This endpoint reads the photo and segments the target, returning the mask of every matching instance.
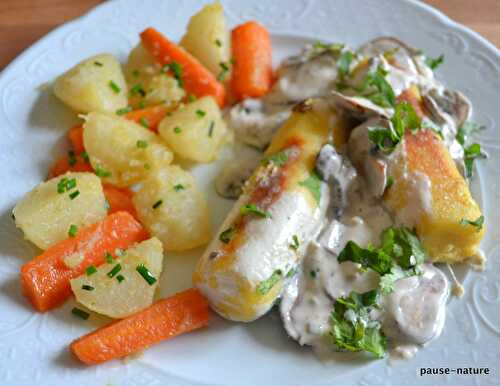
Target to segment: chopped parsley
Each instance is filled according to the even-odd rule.
[[[402,139],[407,129],[408,130],[415,131],[421,127],[421,120],[411,105],[406,102],[401,102],[396,105],[393,116],[391,118],[388,128],[379,126],[371,127],[370,126],[368,135],[371,142],[375,144],[377,148],[386,153],[391,153]]]
[[[137,149],[138,148],[144,149],[147,148],[149,144],[148,143],[146,140],[137,140],[136,145]]]
[[[426,65],[431,69],[434,70],[440,66],[444,61],[444,55],[442,54],[436,58],[426,57],[425,60]]]
[[[201,118],[205,116],[206,114],[206,112],[202,110],[198,109],[197,111],[196,109],[196,115]]]
[[[76,159],[75,152],[73,150],[69,150],[71,151],[68,151],[68,162],[70,166],[74,166],[77,162],[77,157]]]
[[[292,241],[289,247],[294,250],[298,250],[300,243],[297,235],[293,235],[292,237]]]
[[[82,284],[82,289],[88,291],[93,291],[95,288],[92,286],[84,284],[83,286]]]
[[[78,195],[79,197],[80,192],[81,191],[77,190],[69,194],[69,198],[72,200],[76,198]]]
[[[130,90],[130,95],[132,96],[141,95],[139,96],[144,97],[146,96],[146,92],[141,84],[135,84]]]
[[[144,279],[149,285],[153,285],[157,280],[152,274],[146,267],[144,264],[141,264],[136,267],[137,272],[144,278]]]
[[[389,189],[393,185],[395,180],[393,176],[389,176],[387,179],[386,186],[385,185],[385,190]]]
[[[389,73],[380,66],[378,66],[375,72],[367,73],[360,86],[355,88],[363,97],[370,100],[375,104],[385,108],[394,107],[396,100],[395,94],[391,86],[384,77]]]
[[[339,348],[344,350],[356,352],[363,351],[369,352],[379,358],[385,355],[387,344],[386,338],[381,330],[381,326],[379,322],[370,318],[370,313],[373,308],[378,308],[378,293],[375,289],[364,293],[359,293],[352,291],[347,297],[340,297],[335,300],[334,307],[330,317],[330,330],[328,335],[334,344]]]
[[[182,132],[182,129],[179,127],[174,127],[173,132],[174,130],[174,133],[178,134]]]
[[[280,152],[273,154],[269,156],[264,159],[264,162],[268,163],[272,163],[277,166],[283,166],[288,160],[288,154],[284,151],[280,151]]]
[[[161,200],[156,201],[152,206],[153,209],[155,209],[159,207],[161,204],[162,206],[163,200],[159,199]]]
[[[346,50],[347,51],[343,51],[339,58],[337,62],[338,70],[338,72],[340,79],[343,79],[344,77],[349,75],[350,71],[350,67],[355,55],[352,51]]]
[[[110,80],[108,84],[111,89],[112,89],[114,93],[119,94],[121,92],[121,88],[112,80]]]
[[[215,126],[215,122],[213,121],[211,121],[208,129],[208,137],[211,138],[213,134],[213,131]]]
[[[109,171],[105,170],[105,169],[98,165],[95,169],[95,173],[98,177],[105,178],[109,177],[113,174]]]
[[[460,224],[464,226],[469,225],[475,227],[476,227],[476,232],[481,232],[479,231],[483,228],[484,222],[484,216],[482,215],[475,220],[468,220],[464,218],[463,217],[460,221]]]
[[[469,146],[464,148],[464,162],[466,174],[467,179],[473,177],[473,163],[475,159],[482,159],[486,158],[486,154],[482,152],[480,144],[474,143]]]
[[[280,269],[276,269],[269,278],[263,281],[261,281],[257,287],[257,291],[260,295],[264,295],[268,293],[279,281],[282,277],[282,272]]]
[[[117,111],[116,109],[116,114],[119,115],[123,115],[128,113],[132,111],[133,110],[132,107],[128,106],[126,106],[126,107],[118,109]]]
[[[74,307],[71,311],[72,314],[84,320],[86,320],[89,318],[90,314],[85,311],[78,308]]]
[[[338,262],[350,261],[361,264],[363,269],[369,268],[380,274],[381,277],[379,285],[383,293],[388,293],[392,292],[395,281],[401,278],[421,274],[421,264],[426,260],[426,255],[420,242],[416,235],[406,227],[396,228],[391,227],[384,230],[381,236],[381,248],[376,248],[370,245],[366,248],[362,248],[352,240],[348,242],[338,256]]]
[[[458,141],[460,145],[464,146],[467,138],[471,135],[477,132],[479,132],[485,129],[485,126],[477,124],[477,123],[470,121],[466,121],[463,125],[458,128],[456,136],[456,140]]]
[[[236,229],[232,227],[230,227],[220,233],[219,238],[220,241],[226,244],[228,244],[236,233]]]
[[[177,192],[184,190],[185,190],[185,186],[181,184],[177,184],[173,186],[174,191]]]
[[[140,125],[146,128],[149,128],[150,126],[150,124],[147,118],[143,117],[141,117],[139,121]]]
[[[71,224],[68,230],[68,236],[71,237],[75,237],[78,231],[78,227],[74,224]]]
[[[125,277],[123,275],[119,274],[116,278],[119,283],[120,283],[125,280]]]
[[[217,76],[217,80],[220,81],[224,81],[224,80],[229,72],[230,70],[230,69],[227,63],[223,62],[220,62],[219,65],[221,69],[221,70]]]
[[[240,208],[240,213],[243,215],[252,214],[262,218],[271,218],[271,213],[259,209],[255,204],[251,203],[244,205]]]
[[[299,185],[304,187],[309,190],[313,197],[317,203],[319,205],[321,198],[321,181],[317,174],[313,171],[308,178],[306,180],[299,182]]]
[[[95,266],[94,265],[90,265],[90,266],[86,268],[86,275],[89,276],[97,272],[97,270]]]
[[[69,179],[65,177],[64,177],[58,182],[57,187],[57,192],[60,194],[64,193],[73,189],[76,187],[76,179],[74,178]]]
[[[108,277],[111,278],[115,277],[121,270],[122,269],[121,264],[116,264],[107,274]]]

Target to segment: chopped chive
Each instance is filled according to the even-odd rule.
[[[232,227],[229,228],[220,233],[219,238],[220,241],[226,244],[228,244],[236,233],[236,229]]]
[[[90,314],[78,308],[74,307],[71,311],[72,314],[84,320],[86,320],[89,318]]]
[[[97,166],[95,169],[95,174],[99,177],[104,178],[109,177],[113,174],[112,173],[104,169],[100,166]]]
[[[149,285],[153,285],[157,280],[156,279],[146,267],[144,264],[141,264],[136,267],[137,272],[139,272],[139,273]]]
[[[216,39],[215,41],[215,45],[218,47],[222,47],[222,41],[221,43],[220,39]]]
[[[139,122],[143,127],[148,128],[150,127],[149,121],[145,117],[141,117],[139,121]]]
[[[69,237],[75,237],[77,233],[78,229],[77,225],[71,224],[69,228],[68,233]]]
[[[224,80],[229,71],[229,67],[226,63],[222,62],[218,64],[220,65],[221,69],[220,73],[217,76],[217,80],[222,81]]]
[[[152,208],[155,209],[159,207],[163,202],[161,199],[159,200],[153,204]]]
[[[86,268],[86,275],[89,276],[97,272],[97,270],[95,266],[94,265],[90,265],[90,266]]]
[[[394,184],[394,180],[395,181],[393,176],[389,176],[387,179],[386,187],[385,188],[386,190],[390,188]]]
[[[208,137],[212,137],[215,124],[214,120],[213,122],[212,120],[211,122],[208,129]]]
[[[125,280],[124,276],[120,274],[118,275],[117,275],[116,279],[117,279],[119,283],[120,283]]]
[[[146,95],[146,92],[141,84],[135,84],[130,90],[130,95],[132,96],[139,95],[143,97]]]
[[[240,208],[240,212],[242,215],[253,214],[259,217],[266,218],[271,218],[271,213],[259,209],[255,204],[251,203],[245,205]]]
[[[95,289],[93,286],[88,285],[84,284],[83,286],[82,284],[82,289],[87,291],[91,291]]]
[[[202,110],[198,109],[197,111],[196,109],[196,113],[200,118],[205,116],[206,114],[206,112]]]
[[[174,77],[178,82],[179,87],[183,88],[183,79],[182,81],[183,70],[182,66],[178,63],[174,61],[162,67],[161,72],[166,73],[169,71],[171,71]]]
[[[174,191],[178,192],[185,189],[185,186],[181,184],[176,184],[176,186],[175,184],[173,188],[174,190]]]
[[[298,250],[300,243],[297,235],[293,235],[292,238],[292,243],[290,244],[290,248],[294,250]]]
[[[86,151],[84,151],[80,154],[81,156],[84,160],[84,161],[88,163],[89,162],[90,162],[88,154]]]
[[[70,166],[74,166],[77,162],[76,155],[75,157],[75,152],[73,150],[69,150],[71,151],[68,151],[68,162]]]
[[[107,274],[107,275],[109,278],[113,278],[117,273],[121,271],[122,267],[121,268],[121,264],[116,264]]]
[[[187,98],[188,102],[193,102],[197,100],[197,97],[193,94],[189,94]]]
[[[106,252],[105,255],[105,259],[108,264],[114,263],[113,262],[114,260],[112,254],[108,252]]]
[[[94,61],[94,65],[100,67],[104,66],[103,65],[102,63],[98,61]]]
[[[141,100],[138,105],[138,108],[141,109],[142,109],[146,107],[146,102],[143,100]]]
[[[76,187],[76,179],[74,178],[67,180],[65,186],[67,191],[68,191]]]
[[[179,134],[177,133],[181,133],[181,131],[182,131],[180,127],[176,127],[173,129],[174,133]]]
[[[57,188],[57,192],[60,194],[65,192],[66,190],[66,186],[67,178],[62,178],[58,183]]]
[[[116,114],[119,115],[123,115],[128,113],[132,111],[133,110],[132,107],[128,106],[127,107],[121,108],[117,110],[116,109]]]
[[[79,190],[77,190],[69,194],[70,199],[72,200],[76,198],[80,193]]]
[[[136,142],[136,146],[139,148],[143,148],[143,149],[148,147],[148,142],[144,140],[139,140]]]
[[[109,86],[116,94],[120,93],[121,89],[112,79],[110,82],[109,80]]]
[[[137,78],[138,76],[139,78],[140,74],[139,70],[136,69],[132,71],[132,75]]]
[[[312,278],[316,278],[317,276],[317,272],[316,270],[312,270],[310,271],[310,275]]]

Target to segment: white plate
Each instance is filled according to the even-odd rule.
[[[304,42],[318,39],[345,42],[354,46],[379,35],[394,35],[434,56],[444,52],[446,60],[438,74],[448,86],[465,92],[471,99],[475,108],[475,119],[489,128],[479,137],[491,158],[486,162],[479,162],[479,172],[473,185],[475,196],[483,207],[489,230],[482,246],[489,258],[485,274],[470,273],[465,283],[467,293],[462,301],[455,301],[449,306],[445,331],[440,338],[421,351],[414,360],[389,366],[386,360],[322,364],[306,348],[300,348],[285,335],[276,316],[272,314],[250,325],[231,324],[214,317],[209,328],[155,346],[138,359],[126,364],[118,361],[92,368],[84,368],[73,359],[66,348],[71,340],[94,328],[100,322],[80,321],[69,315],[74,302],[68,301],[62,308],[47,314],[34,313],[21,294],[18,276],[20,265],[37,253],[14,227],[10,215],[13,205],[27,191],[43,179],[55,155],[64,152],[66,131],[75,120],[74,114],[56,101],[49,90],[41,86],[83,58],[104,51],[112,52],[123,59],[138,40],[138,32],[149,26],[154,26],[175,40],[180,38],[190,16],[202,6],[200,1],[123,1],[105,2],[87,15],[52,32],[16,59],[0,76],[0,297],[0,385],[11,385],[173,385],[179,386],[204,385],[325,385],[339,382],[343,385],[395,385],[408,384],[431,385],[449,382],[455,385],[498,384],[498,375],[478,377],[440,376],[417,376],[419,367],[446,367],[469,366],[489,367],[495,374],[500,351],[500,204],[500,128],[494,125],[500,121],[500,53],[490,43],[432,9],[414,1],[288,0],[259,1],[229,0],[223,2],[231,25],[253,18],[267,26],[272,33],[276,60],[299,49]],[[199,250],[187,256],[168,256],[162,281],[163,295],[190,286],[190,272]],[[216,225],[232,203],[217,199],[210,182],[215,170],[205,166],[194,171],[197,177],[207,189],[210,199],[218,201],[213,220]]]

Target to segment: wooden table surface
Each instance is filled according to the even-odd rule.
[[[82,15],[96,5],[103,2],[103,0],[0,0],[0,71],[21,52],[58,25]],[[467,0],[425,0],[425,2],[439,9],[453,19],[477,31],[500,48],[500,0],[483,0],[479,1]]]

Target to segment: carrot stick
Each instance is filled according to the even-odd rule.
[[[134,206],[132,200],[132,193],[129,189],[125,188],[119,188],[109,184],[104,184],[103,189],[105,196],[109,206],[108,214],[110,214],[121,211],[125,211],[131,214],[135,218],[137,219],[137,214]]]
[[[76,154],[80,154],[85,151],[83,140],[83,127],[81,126],[76,126],[71,128],[68,132],[68,137],[70,141],[71,145],[71,146]]]
[[[203,327],[208,324],[209,316],[208,302],[197,289],[192,288],[157,302],[149,307],[122,320],[116,321],[84,336],[72,342],[70,349],[80,361],[88,365],[99,364],[112,359],[120,358],[181,334]]]
[[[160,122],[171,109],[166,106],[158,105],[160,106],[154,106],[132,111],[126,114],[124,117],[135,122],[143,125],[147,125],[150,130],[157,132],[158,130],[158,125]]]
[[[69,171],[80,172],[93,172],[93,168],[89,162],[79,155],[75,155],[71,163],[69,155],[64,155],[59,158],[51,168],[48,175],[48,179],[64,174]]]
[[[148,28],[140,34],[142,43],[148,52],[153,55],[158,63],[163,66],[175,63],[179,64],[182,70],[181,78],[187,93],[193,94],[198,97],[209,95],[213,96],[219,105],[223,107],[225,100],[225,88],[215,77],[211,72],[207,69],[194,57],[182,48],[169,40],[154,28]]]
[[[118,248],[124,249],[132,244],[146,239],[148,235],[141,225],[128,212],[119,212],[107,216],[104,220],[78,231],[77,235],[62,241],[49,248],[36,258],[21,267],[21,281],[24,293],[37,310],[43,312],[51,309],[61,304],[71,295],[70,280],[82,274],[91,265],[98,266],[104,262],[104,254],[108,251],[112,253]],[[72,268],[66,265],[65,259],[70,256],[76,256],[82,256],[81,260],[78,265]]]
[[[235,28],[232,32],[232,56],[234,60],[231,82],[231,88],[233,95],[238,101],[248,97],[259,97],[265,94],[269,91],[272,81],[272,51],[270,39],[268,31],[261,25],[254,21],[250,21]]]

